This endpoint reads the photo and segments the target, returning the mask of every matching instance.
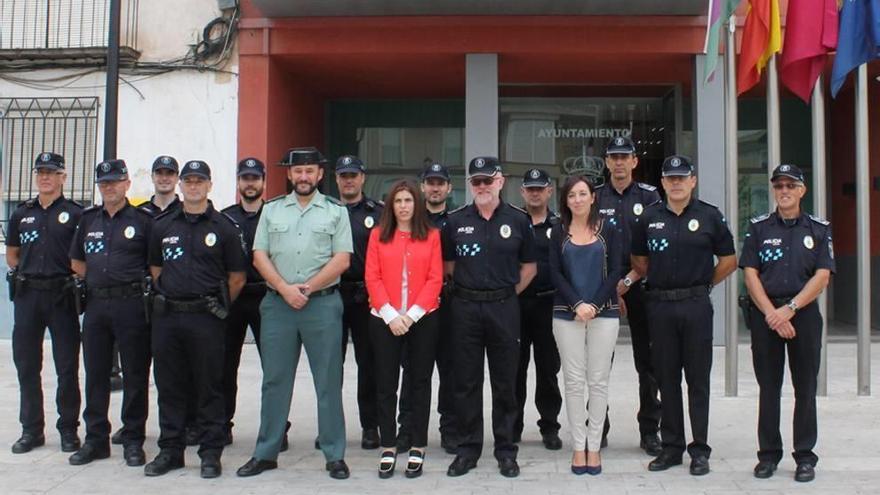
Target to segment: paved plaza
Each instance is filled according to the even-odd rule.
[[[355,396],[356,369],[353,358],[346,363],[344,397],[349,442],[346,458],[353,475],[346,481],[331,480],[324,471],[324,457],[312,447],[316,429],[314,391],[306,362],[300,364],[292,411],[291,450],[279,456],[279,469],[248,480],[235,477],[235,470],[250,457],[258,426],[260,378],[259,360],[254,345],[247,345],[243,355],[234,443],[223,454],[224,473],[220,479],[204,480],[199,477],[199,460],[193,447],[187,451],[187,467],[159,478],[145,478],[142,468],[125,467],[120,447],[113,446],[113,458],[78,467],[70,466],[54,429],[54,370],[49,359],[43,374],[47,409],[47,445],[25,455],[13,455],[9,448],[19,434],[17,384],[9,339],[0,341],[0,493],[105,494],[249,494],[302,493],[383,494],[387,493],[524,494],[739,494],[880,494],[880,401],[875,397],[880,384],[880,345],[873,344],[873,397],[857,397],[855,343],[833,343],[829,349],[829,396],[819,398],[819,435],[817,478],[812,484],[798,484],[792,478],[795,463],[787,455],[773,479],[755,480],[750,473],[755,463],[757,396],[748,345],[740,346],[739,397],[723,397],[723,348],[716,347],[710,423],[711,473],[698,479],[687,474],[687,456],[683,467],[652,474],[645,469],[650,458],[638,449],[638,434],[634,417],[637,400],[635,375],[628,343],[620,339],[610,386],[611,430],[608,448],[603,451],[603,475],[578,477],[569,472],[570,440],[565,425],[561,434],[566,447],[553,453],[542,448],[533,404],[527,405],[527,425],[520,448],[521,477],[512,480],[501,477],[492,456],[487,424],[487,448],[477,468],[462,478],[447,478],[445,471],[453,457],[440,450],[436,413],[431,418],[430,442],[423,477],[411,481],[403,476],[404,455],[399,458],[397,474],[390,481],[377,478],[378,451],[361,451]],[[158,433],[154,386],[145,448],[150,459],[158,452],[155,441]],[[783,419],[787,422],[791,416],[792,394],[788,384],[783,397]],[[117,428],[121,394],[112,396],[111,420]],[[786,446],[790,447],[790,422],[782,427]],[[487,384],[484,405],[490,404]],[[47,344],[45,357],[52,355]],[[564,407],[560,421],[565,424]]]

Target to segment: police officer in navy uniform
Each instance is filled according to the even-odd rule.
[[[169,211],[156,219],[150,241],[148,258],[157,293],[153,300],[152,343],[158,399],[160,433],[158,444],[161,450],[157,457],[144,467],[146,476],[158,476],[184,466],[185,428],[187,396],[195,391],[198,406],[197,415],[200,437],[201,477],[212,478],[221,475],[220,457],[224,446],[226,417],[223,390],[223,379],[226,325],[224,319],[246,280],[247,261],[240,230],[232,219],[214,209],[207,196],[211,188],[210,167],[204,161],[189,161],[184,165],[181,175],[184,200],[182,208]]]
[[[452,285],[447,278],[441,293],[440,312],[440,326],[439,339],[436,356],[436,363],[439,381],[437,397],[437,406],[441,439],[441,447],[449,454],[455,453],[458,443],[457,423],[455,419],[454,376],[453,356],[456,351],[451,329],[451,291]],[[448,219],[449,211],[449,196],[453,190],[448,168],[441,163],[430,163],[422,172],[420,189],[424,196],[429,219],[435,227],[442,231]],[[401,410],[406,403],[406,396],[401,396]]]
[[[151,179],[154,187],[154,195],[147,201],[140,203],[137,207],[151,213],[154,217],[169,209],[179,208],[182,204],[176,193],[176,189],[179,181],[179,165],[177,161],[174,157],[166,155],[160,155],[154,161],[152,165]]]
[[[84,421],[86,425],[85,444],[68,459],[71,465],[81,465],[110,456],[110,423],[108,419],[111,368],[114,357],[114,343],[119,347],[123,372],[122,438],[124,445],[124,458],[128,466],[139,466],[145,463],[144,443],[148,404],[150,353],[150,335],[147,313],[149,291],[147,254],[152,222],[151,214],[129,205],[126,194],[131,184],[124,160],[108,160],[97,164],[95,171],[95,180],[102,198],[102,204],[86,209],[79,222],[70,252],[72,266],[77,275],[86,281],[87,302],[83,320],[83,359],[86,373]]]
[[[483,411],[484,353],[487,357],[492,391],[492,422],[495,441],[494,452],[502,476],[518,477],[517,447],[513,440],[517,409],[515,388],[519,361],[520,340],[519,305],[517,296],[533,279],[537,270],[531,221],[525,212],[502,201],[500,197],[504,182],[500,164],[496,157],[476,157],[469,163],[468,172],[473,202],[450,213],[443,235],[443,255],[446,272],[452,276],[454,285],[452,301],[452,330],[456,352],[453,356],[459,441],[456,457],[446,472],[450,476],[462,476],[476,466],[483,448]]]
[[[712,362],[713,310],[709,295],[711,289],[737,269],[733,239],[724,217],[717,208],[692,196],[697,180],[692,163],[686,157],[674,155],[665,159],[661,171],[661,181],[667,200],[647,207],[632,227],[631,265],[640,277],[647,277],[646,305],[651,339],[651,353],[663,403],[661,425],[662,452],[648,465],[650,471],[662,471],[681,464],[686,446],[681,386],[682,368],[687,383],[689,412],[693,440],[686,448],[691,458],[690,471],[691,475],[703,475],[709,472],[708,422],[709,418],[710,376]]]
[[[36,157],[34,169],[38,196],[19,204],[10,217],[6,239],[6,262],[11,271],[8,276],[14,292],[14,323],[12,335],[12,350],[20,387],[20,417],[22,435],[12,446],[12,453],[25,453],[45,444],[44,430],[45,424],[41,378],[44,332],[49,328],[57,380],[56,401],[59,417],[56,426],[61,435],[61,451],[74,452],[81,446],[77,432],[81,400],[78,377],[79,365],[80,328],[71,288],[71,272],[68,250],[82,212],[82,206],[64,197],[62,190],[66,179],[64,157],[56,153],[44,152]]]
[[[793,457],[797,465],[794,478],[797,482],[813,481],[818,457],[813,451],[817,440],[816,394],[820,357],[823,320],[815,300],[827,285],[835,268],[830,222],[806,214],[801,208],[801,200],[807,192],[802,171],[796,165],[782,164],[773,171],[771,180],[777,208],[774,212],[752,219],[744,243],[740,261],[751,304],[748,323],[751,332],[753,364],[760,391],[758,428],[759,462],[753,471],[756,478],[770,478],[784,454],[780,429],[780,400],[787,349],[794,394],[793,439]]]
[[[549,209],[549,201],[553,191],[549,175],[541,169],[530,169],[524,173],[521,191],[527,212],[530,217],[535,240],[535,252],[537,260],[537,274],[527,288],[519,295],[520,315],[520,355],[516,389],[518,410],[514,430],[514,442],[520,441],[524,425],[524,412],[527,396],[527,372],[533,347],[535,364],[535,404],[540,416],[538,424],[544,446],[550,450],[559,450],[563,446],[558,434],[560,427],[558,416],[563,403],[557,377],[561,364],[559,353],[552,331],[553,305],[555,290],[550,275],[549,259],[550,229],[560,221],[559,216]]]
[[[227,320],[226,345],[226,358],[224,372],[224,387],[225,407],[227,420],[225,425],[226,445],[232,444],[232,430],[238,390],[237,379],[243,343],[249,326],[259,351],[260,319],[259,306],[266,292],[266,283],[253,265],[252,248],[255,234],[264,202],[262,198],[265,185],[265,165],[260,159],[249,157],[240,161],[237,166],[237,184],[240,202],[221,211],[234,220],[241,228],[245,243],[247,259],[247,275],[246,284],[230,310]]]
[[[350,259],[350,266],[341,276],[340,291],[344,305],[343,324],[343,359],[347,348],[349,333],[353,343],[358,370],[357,399],[362,434],[361,445],[363,449],[379,449],[378,426],[375,381],[373,370],[374,357],[367,330],[368,322],[371,317],[364,280],[365,257],[367,244],[372,228],[378,223],[383,207],[381,203],[367,197],[362,193],[365,180],[365,166],[361,159],[352,155],[343,155],[336,162],[335,173],[340,199],[348,209],[354,247],[354,252]]]
[[[637,414],[640,436],[640,447],[649,455],[655,456],[661,453],[661,443],[658,435],[661,412],[658,387],[651,361],[651,350],[648,319],[646,314],[643,285],[637,274],[630,266],[630,251],[631,223],[641,217],[646,207],[661,200],[655,186],[633,181],[633,171],[638,165],[638,159],[633,141],[628,137],[617,137],[610,141],[606,148],[605,164],[610,173],[610,181],[597,188],[597,204],[601,218],[615,226],[622,240],[625,277],[618,283],[617,293],[622,297],[630,332],[634,364],[638,374],[639,390],[639,409]],[[607,416],[603,440],[604,445],[609,427]]]

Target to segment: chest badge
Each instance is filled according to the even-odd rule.
[[[803,238],[803,243],[806,248],[812,250],[814,247],[814,241],[812,237],[813,236],[807,235]]]
[[[70,217],[69,213],[65,211],[66,212],[61,212],[58,216],[58,222],[62,224],[65,224],[69,221]]]
[[[546,231],[546,235],[549,240],[551,237],[551,229],[547,229]]]
[[[640,203],[635,203],[633,206],[633,211],[634,215],[639,216],[643,213],[643,205]]]
[[[366,216],[364,220],[364,226],[368,229],[372,229],[375,223],[375,222],[372,216]]]
[[[134,237],[135,233],[135,229],[133,226],[130,226],[126,227],[123,233],[125,238],[127,239],[131,239]]]
[[[205,240],[205,245],[209,247],[213,247],[216,243],[217,239],[217,237],[215,233],[211,232],[206,235]]]
[[[692,232],[696,232],[699,228],[699,221],[696,219],[691,219],[688,224],[688,229]]]
[[[506,239],[510,237],[512,232],[510,226],[506,224],[503,224],[500,228],[500,234],[502,238]]]

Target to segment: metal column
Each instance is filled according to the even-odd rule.
[[[107,58],[104,135],[104,160],[115,159],[117,151],[118,88],[119,74],[120,30],[121,6],[121,0],[110,0]]]
[[[870,245],[870,181],[868,141],[868,91],[867,64],[861,64],[858,69],[855,90],[856,168],[855,181],[857,211],[857,325],[858,339],[857,358],[858,374],[857,387],[858,395],[866,396],[870,394],[870,348],[871,344],[870,333],[870,298],[871,280]]]
[[[826,147],[825,102],[823,88],[823,78],[820,74],[813,91],[811,100],[812,132],[813,199],[814,207],[814,214],[821,218],[828,218],[827,205]],[[819,295],[817,302],[821,314],[825,317],[822,331],[820,368],[818,378],[818,395],[823,396],[827,395],[827,351],[828,307],[826,290]]]
[[[766,97],[767,113],[768,166],[767,170],[768,176],[768,184],[773,169],[781,163],[780,113],[779,108],[779,88],[777,66],[777,56],[774,54],[769,60],[767,64],[767,93]],[[776,208],[775,200],[772,190],[768,186],[768,210],[771,211]]]
[[[726,61],[725,82],[725,159],[726,191],[725,212],[733,238],[737,241],[738,221],[738,111],[737,104],[735,38],[736,20],[735,14],[729,18],[724,56]],[[738,396],[738,344],[739,340],[738,281],[739,274],[737,270],[729,279],[725,293],[725,396]]]

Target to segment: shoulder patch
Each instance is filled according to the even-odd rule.
[[[750,219],[751,224],[756,224],[764,221],[770,218],[771,214],[769,213],[765,213],[765,214],[754,217]]]
[[[830,221],[821,218],[813,215],[808,215],[809,218],[813,221],[822,225],[826,226],[830,225]]]
[[[645,190],[653,192],[657,190],[656,186],[651,185],[645,183],[637,182],[638,187],[644,190]]]

